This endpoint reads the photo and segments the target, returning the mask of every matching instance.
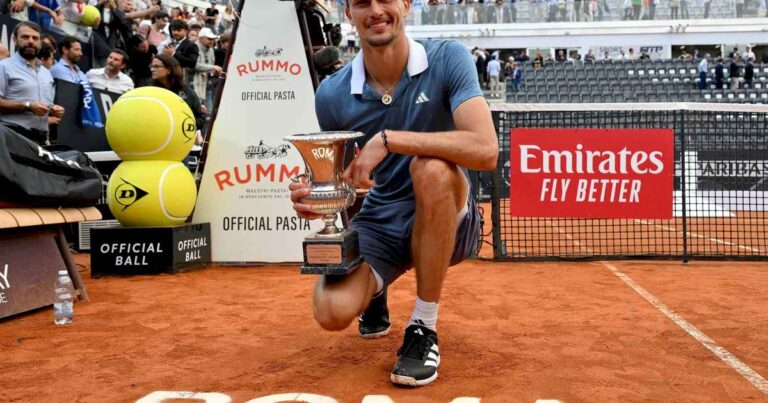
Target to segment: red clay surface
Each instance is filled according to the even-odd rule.
[[[513,263],[467,262],[451,269],[445,287],[438,326],[442,361],[437,382],[417,390],[394,387],[387,379],[414,299],[415,277],[408,274],[391,288],[390,307],[394,324],[392,333],[383,339],[365,340],[358,337],[355,324],[342,332],[326,332],[314,323],[309,304],[314,277],[299,275],[297,267],[216,267],[173,275],[89,279],[87,254],[77,256],[92,301],[77,304],[74,324],[59,329],[52,324],[52,312],[48,309],[0,321],[0,401],[39,402],[132,402],[156,390],[224,392],[238,402],[277,393],[301,392],[325,395],[342,402],[359,402],[367,395],[387,395],[397,402],[448,402],[459,396],[479,397],[484,402],[533,402],[539,399],[558,399],[564,402],[753,402],[768,401],[767,397],[632,290],[601,263]],[[768,284],[768,263],[713,263],[617,262],[616,266],[758,373],[768,375],[766,291]]]

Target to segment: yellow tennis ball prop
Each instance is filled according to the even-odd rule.
[[[196,201],[196,186],[193,176],[185,165],[176,161],[125,161],[120,164],[112,174],[109,180],[107,190],[107,201],[111,212],[120,223],[127,227],[158,226],[171,226],[183,224],[192,212]]]
[[[183,99],[171,91],[158,87],[140,87],[124,94],[114,103],[107,116],[106,128],[107,139],[111,147],[124,161],[149,160],[181,161],[186,157],[194,144],[196,136],[196,120],[190,108]]]
[[[84,26],[94,26],[100,18],[100,14],[98,9],[94,6],[90,5],[84,6],[84,8],[80,24]]]

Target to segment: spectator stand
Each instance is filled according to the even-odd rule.
[[[768,104],[768,65],[756,64],[755,69],[755,77],[751,87],[735,89],[716,89],[714,81],[714,63],[710,62],[706,89],[698,90],[697,61],[674,59],[661,60],[613,61],[599,61],[594,63],[572,62],[560,63],[548,62],[538,69],[529,64],[524,66],[524,82],[519,91],[514,93],[511,82],[507,79],[507,102],[540,103],[577,103],[672,102],[704,102]]]

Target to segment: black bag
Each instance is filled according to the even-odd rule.
[[[84,154],[65,146],[57,146],[43,147],[27,139],[7,127],[0,125],[0,201],[31,206],[47,206],[51,207],[72,206],[94,206],[100,197],[102,192],[102,177],[90,159]]]

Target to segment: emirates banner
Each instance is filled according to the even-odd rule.
[[[211,223],[212,257],[213,262],[296,262],[302,260],[302,239],[322,225],[320,221],[309,222],[298,218],[292,208],[288,190],[290,177],[304,171],[300,154],[282,139],[291,134],[319,131],[319,127],[314,108],[314,95],[294,3],[275,0],[245,1],[232,55],[228,67],[224,90],[212,134],[193,223]]]
[[[522,129],[511,130],[510,151],[510,212],[512,216],[523,217],[672,219],[674,159],[674,137],[672,129]]]

